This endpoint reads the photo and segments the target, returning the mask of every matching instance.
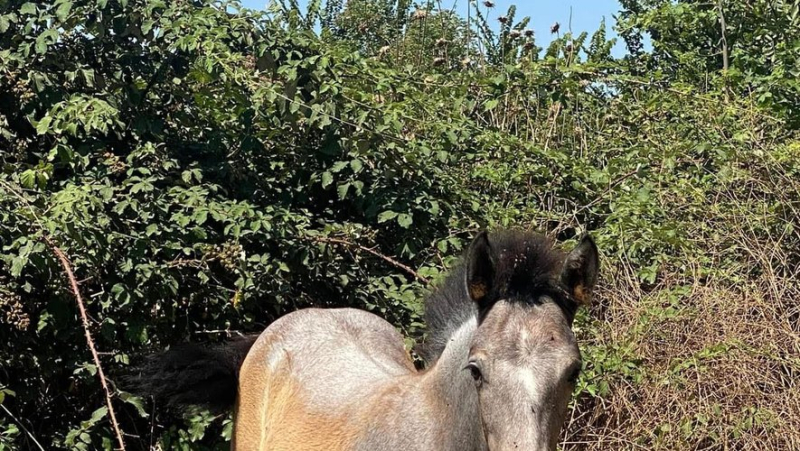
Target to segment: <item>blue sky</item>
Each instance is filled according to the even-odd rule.
[[[574,35],[584,31],[591,33],[597,29],[603,17],[605,17],[610,37],[615,35],[612,29],[614,22],[613,16],[621,8],[617,0],[494,0],[495,6],[488,17],[494,22],[498,16],[505,14],[511,4],[517,4],[517,20],[527,16],[531,18],[531,27],[535,33],[537,45],[545,48],[551,39],[550,26],[555,22],[560,22],[562,33],[570,29],[570,24]],[[454,7],[465,15],[468,0],[440,0],[443,8],[450,9]],[[258,9],[264,8],[268,0],[242,0],[244,5],[249,8]],[[613,51],[614,56],[620,56],[624,54],[624,44],[619,39]],[[300,6],[305,6],[308,0],[299,0]],[[481,11],[486,11],[480,0]]]

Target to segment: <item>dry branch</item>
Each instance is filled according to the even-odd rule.
[[[603,200],[608,193],[609,193],[620,184],[631,177],[639,173],[644,167],[638,165],[635,169],[624,174],[619,177],[610,183],[606,189],[602,192],[593,200],[587,204],[583,206],[576,211],[576,214],[588,209],[592,207]]]
[[[408,266],[401,263],[396,260],[370,248],[342,239],[326,237],[307,237],[316,242],[331,244],[336,244],[354,248],[380,258],[394,266],[405,271],[423,283],[428,284],[429,280],[423,276],[422,276]]]
[[[0,404],[0,408],[12,419],[18,424],[20,428],[24,431],[37,447],[41,451],[45,451],[44,447],[42,446],[36,438],[22,422],[15,416],[2,404]]]
[[[722,47],[723,67],[726,74],[729,67],[729,56],[728,45],[726,37],[726,22],[723,9],[722,0],[718,0],[717,5],[719,16],[721,31],[721,43]]]

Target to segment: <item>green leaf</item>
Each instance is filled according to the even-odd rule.
[[[56,16],[59,20],[63,22],[68,16],[71,10],[73,4],[69,1],[60,4],[56,10]]]
[[[45,134],[50,130],[50,126],[52,121],[52,116],[46,114],[36,125],[37,134],[41,135]]]
[[[55,151],[55,154],[59,156],[61,162],[66,163],[71,163],[74,157],[74,153],[73,149],[69,146],[61,143],[58,143],[53,150]]]
[[[200,210],[195,213],[194,218],[195,221],[197,225],[201,225],[205,223],[207,221],[208,211],[209,210]]]
[[[350,161],[350,165],[352,169],[355,173],[357,173],[361,171],[363,167],[363,163],[358,159],[352,159],[354,160]]]
[[[145,408],[142,398],[123,391],[119,391],[119,398],[125,402],[134,406],[137,411],[142,418],[146,418],[150,415]]]
[[[340,200],[344,200],[346,198],[348,190],[350,187],[350,183],[346,183],[338,186],[337,190],[338,194]]]
[[[82,371],[87,371],[90,375],[95,376],[97,373],[97,366],[93,364],[85,363],[82,366],[77,369],[76,369],[74,373],[77,374],[81,372]]]
[[[40,315],[39,320],[37,324],[37,332],[40,332],[48,326],[48,325],[53,324],[54,320],[53,315],[45,309]]]
[[[27,15],[35,15],[36,13],[36,8],[35,4],[28,2],[29,3],[24,3],[19,10],[20,14]]]
[[[392,219],[396,218],[398,215],[398,213],[393,211],[388,210],[379,214],[377,218],[378,222],[379,223],[383,223]]]
[[[413,222],[413,218],[411,214],[399,214],[397,218],[397,221],[400,226],[404,228],[408,228]]]
[[[142,22],[141,30],[142,34],[148,34],[154,26],[155,22],[154,20],[149,19]]]
[[[112,294],[113,298],[117,301],[117,307],[121,307],[125,306],[129,304],[131,300],[131,295],[126,289],[124,285],[117,283],[112,288]]]
[[[95,71],[92,69],[81,69],[81,73],[83,77],[84,81],[88,87],[94,87],[95,85]]]
[[[13,259],[10,271],[12,277],[17,278],[21,275],[22,271],[29,260],[26,255],[25,257],[18,257]]]
[[[28,169],[20,174],[20,184],[25,188],[29,189],[33,189],[36,185],[36,173],[33,169]]]
[[[330,171],[334,173],[338,173],[346,167],[347,167],[348,163],[349,162],[342,161],[338,161],[333,164],[333,165],[330,170]]]
[[[107,415],[109,409],[105,406],[99,408],[93,412],[89,421],[91,425],[95,424]]]
[[[41,54],[46,53],[48,45],[54,44],[58,38],[58,31],[54,28],[49,28],[42,33],[36,38],[35,45],[35,49],[37,53]]]
[[[331,173],[327,171],[324,171],[322,175],[322,187],[325,188],[330,185],[333,181],[333,177]]]

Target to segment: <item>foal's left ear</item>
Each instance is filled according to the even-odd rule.
[[[478,304],[481,309],[489,307],[487,304],[494,280],[495,266],[492,255],[492,251],[487,232],[483,230],[475,237],[470,246],[468,251],[466,263],[466,281],[468,293],[471,299]]]
[[[597,280],[599,269],[599,254],[598,249],[592,238],[587,233],[581,240],[581,241],[566,257],[562,271],[561,278],[562,282],[577,301],[585,305],[590,302],[591,294]]]

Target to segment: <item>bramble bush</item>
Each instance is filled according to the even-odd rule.
[[[797,103],[797,4],[779,1],[721,2],[721,11],[696,2],[622,1],[618,30],[631,51],[622,59],[612,58],[604,24],[594,35],[562,33],[544,50],[511,8],[498,30],[487,21],[499,13],[472,1],[470,20],[404,1],[311,2],[308,10],[277,2],[262,13],[245,9],[235,2],[137,0],[7,1],[0,4],[0,318],[0,450],[37,448],[110,449],[116,446],[96,368],[87,349],[74,298],[57,259],[43,241],[48,236],[69,256],[89,309],[90,327],[113,392],[114,406],[129,448],[224,449],[231,421],[199,411],[181,417],[125,392],[123,378],[144,353],[186,340],[211,342],[261,330],[282,314],[308,306],[354,306],[380,314],[403,331],[409,349],[424,337],[421,299],[458,256],[472,234],[483,227],[536,227],[564,243],[585,230],[594,234],[605,254],[605,280],[596,306],[580,315],[577,326],[586,362],[562,448],[642,447],[676,449],[690,447],[757,449],[765,443],[792,448],[799,443],[796,375],[800,369],[797,305],[791,303],[799,259],[800,150]],[[680,396],[698,374],[719,381],[732,377],[731,368],[713,364],[740,362],[738,380],[753,383],[699,388],[712,394],[700,400]],[[719,11],[726,13],[729,68],[721,66]],[[653,38],[653,52],[640,49],[643,33]],[[708,319],[758,325],[737,328]],[[689,340],[686,330],[712,341]],[[681,408],[665,410],[665,398]]]

